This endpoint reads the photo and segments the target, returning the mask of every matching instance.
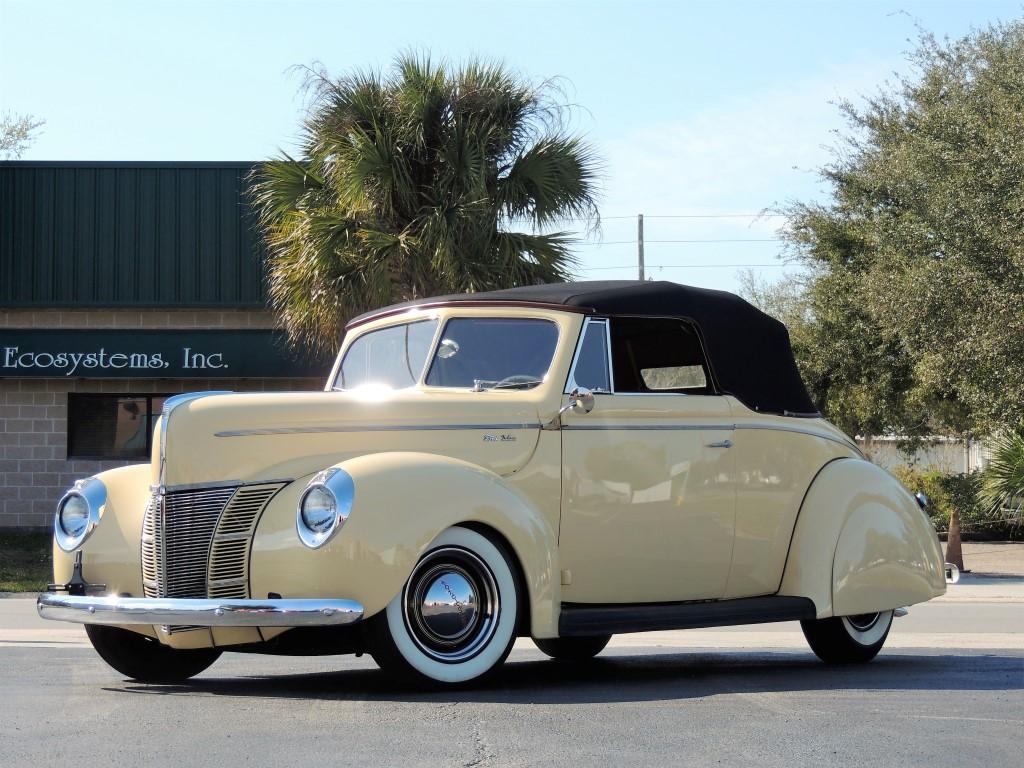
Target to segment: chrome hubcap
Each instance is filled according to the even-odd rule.
[[[451,663],[465,661],[483,649],[492,637],[497,625],[498,592],[494,576],[484,562],[472,552],[458,547],[447,547],[430,552],[418,565],[408,581],[403,595],[404,617],[410,635],[423,652],[437,660]]]
[[[421,583],[426,586],[419,607],[419,614],[422,618],[425,630],[440,640],[455,642],[472,630],[477,616],[479,599],[469,576],[462,571],[440,566],[435,569],[439,575],[427,574]]]

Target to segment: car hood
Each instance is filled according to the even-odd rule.
[[[511,392],[458,392],[434,393],[411,390],[376,394],[348,392],[212,394],[179,400],[159,422],[154,438],[152,483],[170,487],[198,484],[233,483],[296,479],[358,455],[395,450],[434,453],[469,461],[504,476],[515,472],[531,458],[539,436],[540,426],[537,408]]]

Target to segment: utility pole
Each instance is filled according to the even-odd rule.
[[[644,251],[644,239],[643,214],[638,214],[638,234],[637,238],[638,248],[638,264],[639,280],[644,282],[645,278]]]

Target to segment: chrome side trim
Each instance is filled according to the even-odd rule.
[[[500,424],[391,425],[342,425],[266,428],[223,431],[215,433],[215,437],[232,437],[289,434],[297,434],[414,431],[491,430],[542,429],[541,423],[512,424]],[[568,430],[738,430],[755,429],[798,433],[831,441],[856,450],[856,446],[849,442],[815,430],[805,428],[753,423],[732,423],[728,424],[685,424],[673,425],[659,424],[585,425],[581,424],[567,425],[561,428]],[[174,485],[175,490],[190,488],[206,487],[212,484]],[[240,484],[220,481],[214,484],[219,486]],[[660,395],[643,394],[640,396],[679,396],[673,393]],[[263,483],[272,481],[259,481]]]
[[[573,431],[611,431],[615,430],[628,431],[702,431],[721,430],[732,431],[737,427],[733,424],[680,424],[676,425],[658,424],[634,424],[614,425],[573,424],[563,426],[562,430]]]
[[[515,423],[513,424],[454,424],[432,425],[342,425],[266,428],[224,431],[215,433],[215,437],[232,437],[266,435],[297,434],[371,432],[420,431],[479,430],[508,430],[541,429],[541,423]]]
[[[798,433],[831,441],[859,452],[855,445],[847,441],[810,429],[763,424],[742,423],[732,424],[583,424],[563,425],[562,430],[587,431],[618,430],[629,431],[653,431],[726,430],[731,431],[753,429]]]
[[[37,611],[43,619],[89,624],[99,624],[111,626],[142,625],[185,625],[203,627],[286,627],[343,625],[354,623],[362,618],[364,609],[359,602],[342,599],[301,599],[241,600],[141,598],[70,596],[45,592],[37,600]]]

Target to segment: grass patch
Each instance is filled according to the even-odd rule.
[[[44,591],[52,579],[52,534],[47,531],[32,532],[13,531],[0,533],[0,592],[33,592]]]

